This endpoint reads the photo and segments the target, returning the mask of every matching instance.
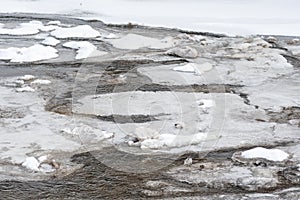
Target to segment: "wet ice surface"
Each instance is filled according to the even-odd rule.
[[[0,188],[6,188],[12,185],[17,189],[5,190],[7,195],[18,195],[18,191],[33,191],[27,198],[41,198],[37,190],[46,192],[49,198],[81,198],[80,193],[96,198],[141,198],[154,197],[164,198],[198,196],[194,199],[233,199],[237,198],[252,199],[281,199],[297,198],[300,173],[299,136],[299,59],[293,50],[284,50],[297,46],[297,41],[292,43],[290,38],[279,38],[274,42],[268,42],[258,36],[244,37],[223,37],[180,33],[175,30],[120,26],[107,26],[100,22],[87,22],[59,17],[43,16],[36,31],[30,35],[15,36],[7,33],[0,40],[0,49],[7,49],[15,44],[17,48],[39,45],[45,48],[53,48],[59,57],[17,61],[1,59],[0,100]],[[14,27],[31,21],[25,17],[21,22],[16,18],[11,22]],[[79,34],[76,30],[81,28],[84,23],[87,32]],[[193,162],[187,166],[183,163],[189,157]],[[110,188],[111,184],[120,184],[119,189]],[[95,190],[104,184],[107,188],[100,191]],[[33,180],[37,187],[33,187],[27,180]],[[259,151],[251,152],[255,147],[261,147]],[[54,38],[45,43],[50,34]],[[50,191],[49,187],[61,189]],[[41,161],[47,155],[50,159]],[[16,179],[22,182],[8,182]],[[2,18],[1,24],[8,23]],[[82,183],[89,189],[81,188]]]

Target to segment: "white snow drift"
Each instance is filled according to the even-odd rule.
[[[244,158],[252,159],[255,158],[263,158],[272,161],[281,161],[279,162],[286,160],[289,156],[290,155],[281,150],[277,149],[268,149],[260,147],[259,147],[252,149],[242,152],[241,156]]]

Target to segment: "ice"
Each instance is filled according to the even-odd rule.
[[[285,160],[289,158],[289,154],[281,150],[277,149],[268,149],[260,147],[259,147],[252,149],[242,152],[241,156],[245,158],[251,159],[254,158],[262,158],[273,161],[280,161],[280,162]]]
[[[100,36],[100,33],[88,25],[79,25],[79,26],[68,28],[59,28],[51,32],[51,35],[57,38],[62,38],[60,39],[69,38],[94,38]]]
[[[7,49],[0,49],[0,60],[9,60],[12,62],[31,62],[45,60],[54,58],[58,57],[58,52],[55,48],[38,44],[28,47],[19,48],[11,47]]]
[[[196,58],[198,57],[198,53],[197,49],[194,48],[189,46],[178,46],[174,48],[167,51],[166,54],[169,55],[173,55],[185,58]]]
[[[97,47],[91,43],[86,41],[80,41],[78,42],[74,41],[70,41],[72,42],[68,42],[64,44],[63,45],[63,46],[68,48],[75,49],[77,50],[77,54],[75,58],[78,59],[86,59],[84,58],[99,56],[107,54],[106,52],[97,50]]]
[[[119,39],[113,39],[108,41],[115,47],[121,49],[136,49],[148,47],[147,48],[159,49],[168,48],[174,46],[174,43],[171,37],[167,37],[163,39],[158,39],[149,37],[141,36],[143,35],[134,34],[130,33]]]
[[[300,4],[298,0],[291,0],[287,3],[281,0],[262,0],[244,1],[236,0],[224,1],[220,0],[210,1],[203,1],[191,0],[183,1],[179,0],[167,1],[142,1],[114,0],[110,1],[102,0],[74,0],[56,1],[54,4],[52,0],[34,1],[30,1],[10,0],[10,1],[0,1],[0,12],[5,13],[46,13],[71,15],[79,18],[104,20],[107,23],[125,23],[132,22],[144,25],[175,28],[208,32],[224,33],[232,35],[246,35],[259,34],[282,35],[300,35],[300,24],[298,10]],[[80,9],[78,13],[80,3],[83,3]]]
[[[195,73],[195,64],[191,63],[189,63],[183,66],[174,67],[173,70],[181,72],[194,73]]]
[[[43,41],[40,43],[51,46],[55,46],[60,43],[60,40],[55,39],[57,38],[52,37],[48,37]]]
[[[29,157],[27,158],[26,158],[25,162],[22,163],[22,166],[26,168],[35,172],[41,171],[39,169],[40,162],[39,164],[39,161],[34,157]]]
[[[17,88],[16,91],[17,92],[35,92],[35,90],[29,86],[24,86],[26,87]]]

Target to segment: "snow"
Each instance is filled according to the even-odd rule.
[[[59,28],[51,32],[51,35],[57,38],[63,39],[66,38],[94,38],[100,36],[100,33],[88,25],[79,25],[79,26],[68,28]]]
[[[184,72],[191,73],[195,73],[195,67],[194,69],[195,64],[191,63],[189,63],[183,66],[174,67],[173,70],[175,71]]]
[[[40,43],[51,46],[55,46],[60,43],[60,40],[55,39],[57,38],[52,37],[48,37],[43,41]]]
[[[196,102],[199,104],[199,107],[204,108],[210,108],[215,106],[216,105],[214,100],[202,99]]]
[[[97,47],[91,43],[86,41],[78,41],[80,42],[73,41],[69,41],[71,42],[64,43],[63,46],[68,48],[75,49],[77,50],[77,54],[75,58],[78,59],[86,59],[84,58],[99,56],[107,54],[106,52],[97,50]]]
[[[33,84],[37,84],[46,85],[51,84],[51,81],[49,80],[37,79],[32,82],[30,83]]]
[[[16,91],[17,92],[34,92],[35,90],[29,86],[24,86],[26,87],[17,88]]]
[[[29,157],[27,158],[26,158],[25,162],[22,163],[22,166],[26,168],[35,172],[41,171],[39,169],[40,162],[39,164],[39,161],[34,157]]]
[[[42,156],[41,155],[38,159],[39,163],[42,163],[46,161],[47,159],[48,161],[48,156],[46,155]]]
[[[80,18],[105,20],[103,21],[107,23],[126,23],[131,22],[145,25],[162,26],[192,30],[225,33],[235,35],[267,34],[274,35],[300,35],[300,17],[298,10],[300,3],[298,0],[289,0],[285,1],[279,0],[253,0],[249,1],[231,0],[226,1],[222,0],[216,0],[212,1],[206,0],[188,0],[184,1],[178,0],[154,1],[110,0],[112,1],[102,0],[67,0],[63,1],[55,0],[32,1],[14,0],[0,2],[0,12],[5,13],[12,13],[16,12],[29,13],[52,13],[69,15]]]
[[[0,49],[0,60],[9,60],[12,62],[31,62],[45,60],[54,58],[58,57],[58,52],[55,48],[38,44],[28,47],[18,48],[12,47],[5,49]]]
[[[244,158],[252,159],[253,158],[263,158],[272,161],[278,161],[280,162],[286,160],[289,156],[290,155],[281,150],[277,149],[268,149],[260,147],[259,147],[252,149],[242,152],[241,156]]]
[[[0,34],[11,35],[33,35],[38,33],[41,31],[49,31],[59,28],[56,26],[51,26],[53,25],[48,26],[44,26],[42,22],[34,20],[26,23],[22,23],[18,26],[14,28],[4,28],[4,24],[0,24]]]
[[[178,66],[173,68],[174,71],[190,73],[195,73],[199,75],[203,74],[205,72],[210,71],[213,67],[214,66],[210,63],[197,64],[193,63],[189,63],[187,64],[186,64],[182,66]]]
[[[36,78],[34,77],[36,76],[30,75],[24,75],[24,76],[17,78],[24,81],[28,81]]]

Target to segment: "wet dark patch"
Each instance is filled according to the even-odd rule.
[[[270,121],[272,122],[281,123],[289,123],[290,120],[299,120],[300,118],[300,107],[284,107],[280,112],[268,111],[267,112],[270,117]],[[300,127],[300,120],[298,123],[298,127]]]
[[[97,115],[96,117],[101,120],[104,121],[109,121],[121,124],[128,123],[142,123],[154,121],[159,120],[156,117],[158,116],[146,115],[128,115],[130,116],[122,115],[109,115],[105,116]]]

